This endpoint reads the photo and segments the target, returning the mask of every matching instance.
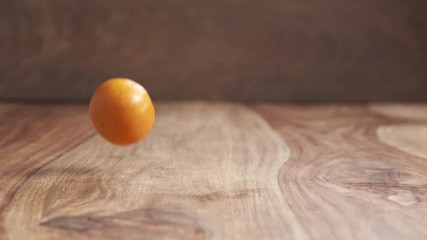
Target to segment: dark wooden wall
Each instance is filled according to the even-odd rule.
[[[140,81],[151,93],[155,99],[211,99],[244,100],[331,101],[427,101],[427,0],[198,0],[158,0],[154,1],[126,0],[0,0],[0,99],[87,99],[99,83],[111,77],[124,76]]]

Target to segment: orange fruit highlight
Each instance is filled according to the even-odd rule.
[[[155,111],[151,100],[146,90],[138,83],[129,79],[123,78],[114,78],[105,82],[98,87],[92,97],[89,108],[90,117],[94,126],[101,136],[110,142],[116,145],[128,145],[136,143],[145,138],[151,130],[153,126],[155,118]]]

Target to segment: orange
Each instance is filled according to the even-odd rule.
[[[129,79],[123,78],[116,78],[106,81],[97,88],[92,97],[89,108],[90,117],[94,126],[100,135],[110,142],[116,145],[128,145],[136,143],[145,138],[151,130],[153,126],[155,118],[155,111],[151,100],[146,90],[138,83]]]

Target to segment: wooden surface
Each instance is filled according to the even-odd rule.
[[[127,0],[87,0],[83,1],[67,0],[0,0],[0,99],[87,99],[101,82],[112,77],[128,77],[140,81],[152,94],[154,99],[202,99],[320,101],[427,101],[427,0],[322,0],[262,0],[248,1],[226,0],[183,0],[179,1],[163,0],[149,1]]]
[[[0,239],[264,239],[427,239],[427,113],[427,105],[282,105],[262,104],[250,105],[198,102],[182,103],[157,103],[157,121],[153,132],[146,141],[131,147],[114,147],[95,134],[87,115],[87,105],[34,105],[0,104],[0,110],[0,212]]]

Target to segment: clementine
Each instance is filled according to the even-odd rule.
[[[128,145],[136,143],[145,138],[151,130],[153,126],[155,118],[155,111],[151,100],[146,90],[139,84],[132,80],[124,78],[113,78],[103,83],[97,88],[92,97],[89,108],[90,117],[94,126],[100,135],[110,142],[116,145]]]

